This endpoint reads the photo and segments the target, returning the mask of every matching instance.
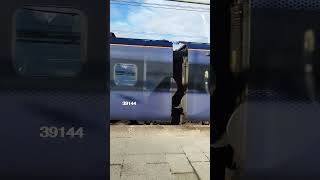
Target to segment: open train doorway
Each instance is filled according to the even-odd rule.
[[[210,44],[206,43],[201,43],[179,42],[183,45],[174,52],[174,78],[177,84],[177,90],[174,95],[172,102],[172,123],[183,124],[189,122],[196,122],[204,124],[210,124],[210,92],[214,87],[214,81],[210,83]]]

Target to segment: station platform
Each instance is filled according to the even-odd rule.
[[[210,180],[210,125],[179,125],[175,126],[171,125],[110,125],[110,168],[111,180]]]

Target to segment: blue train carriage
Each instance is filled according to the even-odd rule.
[[[16,25],[15,23],[17,41],[14,41],[14,49],[15,67],[19,74],[31,77],[47,76],[72,77],[76,75],[81,71],[81,67],[84,62],[85,53],[84,49],[85,48],[79,45],[84,42],[85,34],[80,28],[84,25],[81,19],[83,15],[80,10],[59,8],[37,7],[25,7],[17,10],[15,13]],[[37,53],[34,52],[36,48]]]
[[[110,65],[110,110],[111,120],[119,120],[152,121],[171,121],[172,88],[171,87],[173,72],[173,52],[172,43],[167,41],[120,38],[118,38],[111,34],[110,56],[111,54]]]
[[[194,122],[205,121],[210,122],[210,98],[209,87],[210,53],[210,45],[203,43],[195,43],[187,42],[178,50],[183,53],[181,61],[183,61],[182,70],[182,83],[185,87],[185,94],[181,101],[181,107],[183,107],[183,117],[182,121],[189,121]]]
[[[1,7],[0,18],[2,25],[0,29],[0,80],[1,84],[0,91],[1,107],[0,114],[2,122],[1,137],[1,162],[6,162],[0,164],[0,179],[29,179],[38,180],[43,179],[50,180],[57,179],[61,180],[72,179],[82,180],[93,179],[102,180],[107,178],[109,174],[107,168],[103,166],[109,158],[107,151],[107,135],[109,131],[106,122],[108,115],[106,109],[108,96],[106,85],[108,79],[106,65],[108,51],[105,47],[106,31],[108,26],[101,23],[107,21],[106,10],[107,3],[103,1],[88,1],[66,0],[62,1],[46,0],[23,0],[11,1],[3,1],[6,5]]]

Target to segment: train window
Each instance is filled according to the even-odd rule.
[[[85,49],[83,48],[85,43],[85,26],[83,14],[78,10],[67,8],[45,7],[23,7],[25,8],[18,9],[15,14],[15,20],[14,53],[14,66],[17,72],[23,76],[42,77],[72,77],[77,75],[81,70],[85,55]]]
[[[188,53],[188,64],[188,92],[209,93],[209,82],[210,76],[209,78],[210,70],[209,72],[210,62],[210,51],[204,50],[189,50]]]
[[[137,66],[134,64],[130,64],[118,63],[114,65],[114,81],[117,86],[134,86],[137,82]]]

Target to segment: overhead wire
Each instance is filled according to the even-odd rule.
[[[190,11],[197,12],[208,13],[211,11],[208,9],[202,10],[198,10],[195,8],[183,8],[181,7],[179,8],[168,5],[162,4],[148,3],[149,4],[144,3],[140,3],[135,1],[132,2],[119,0],[110,0],[110,2],[111,4],[124,5],[134,6],[143,7],[155,8],[175,10]]]
[[[151,5],[159,6],[168,7],[172,7],[172,6],[181,8],[194,9],[199,9],[207,11],[211,11],[210,10],[209,8],[205,8],[192,6],[183,6],[175,4],[169,4],[159,3],[143,2],[134,1],[120,0],[110,0],[113,1],[117,2],[132,3],[142,4]]]
[[[165,9],[180,10],[187,11],[202,12],[206,13],[210,12],[210,9],[205,8],[201,8],[189,6],[185,6],[175,5],[169,4],[152,3],[142,2],[133,1],[119,0],[110,0],[111,5],[112,4],[123,5],[136,6],[143,7],[158,8]],[[157,33],[143,32],[124,31],[122,30],[113,30],[114,33],[123,33],[138,34],[147,35],[166,36],[171,36],[191,38],[207,38],[206,36],[202,36],[186,35],[166,34]],[[197,9],[201,9],[202,10],[197,10]]]

